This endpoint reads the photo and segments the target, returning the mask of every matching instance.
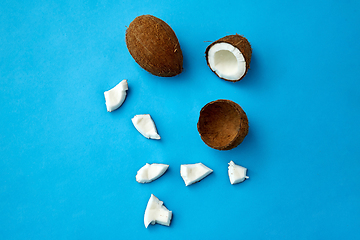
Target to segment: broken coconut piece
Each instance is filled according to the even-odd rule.
[[[132,122],[135,127],[144,137],[152,139],[160,139],[159,133],[158,135],[154,122],[149,114],[143,114],[141,115],[136,115],[132,118]]]
[[[119,108],[125,100],[126,96],[126,92],[128,89],[128,85],[127,80],[123,80],[113,88],[109,90],[104,92],[104,94],[106,102],[107,111],[110,112],[111,112]]]
[[[204,178],[206,177],[214,171],[201,163],[197,163],[195,164],[187,164],[181,165],[180,174],[184,181],[186,186],[188,186],[192,184],[200,181]]]
[[[202,139],[209,147],[220,150],[228,150],[232,149],[240,144],[248,133],[248,120],[246,115],[242,108],[236,103],[232,101],[228,100],[217,100],[207,104],[201,109],[199,119],[197,125],[198,131]]]
[[[136,181],[140,183],[148,183],[153,181],[157,179],[163,175],[166,171],[168,169],[169,165],[163,164],[157,164],[155,163],[151,164],[145,163],[147,164],[138,170],[136,177]]]
[[[146,229],[150,223],[151,224],[153,225],[156,223],[167,226],[169,226],[171,221],[172,215],[172,211],[170,211],[164,206],[162,201],[161,201],[156,197],[152,194],[149,200],[145,211],[144,218],[144,222]]]
[[[231,184],[236,184],[244,181],[244,180],[249,178],[250,177],[246,176],[247,168],[245,168],[241,166],[237,165],[232,161],[230,161],[228,169],[228,173]]]
[[[250,67],[250,63],[252,52],[251,45],[245,37],[235,34],[237,35],[232,35],[226,36],[214,42],[208,46],[205,53],[206,57],[207,63],[211,70],[219,77],[225,80],[234,82],[239,81],[245,76],[247,72]]]

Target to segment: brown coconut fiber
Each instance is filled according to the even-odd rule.
[[[240,78],[236,80],[231,80],[223,78],[220,77],[222,79],[227,80],[225,81],[235,82],[239,81],[243,79],[247,73],[249,68],[250,68],[250,64],[252,53],[252,49],[250,44],[248,40],[244,37],[240,35],[236,34],[234,35],[229,35],[222,38],[214,42],[207,47],[205,52],[207,63],[207,64],[212,71],[219,77],[217,74],[217,73],[212,70],[209,63],[208,58],[208,52],[212,46],[218,43],[224,42],[232,45],[240,50],[244,57],[246,62],[246,70],[243,76]]]
[[[183,68],[183,57],[178,40],[174,32],[169,25],[162,20],[151,15],[143,15],[135,18],[130,24],[126,32],[126,42],[128,50],[134,59],[142,68],[156,76],[169,77],[177,75],[181,73]]]
[[[236,103],[232,101],[228,100],[216,100],[205,105],[201,110],[199,119],[197,125],[198,130],[202,140],[210,147],[215,149],[222,150],[229,150],[234,148],[240,144],[248,133],[248,120],[246,115],[242,108]]]

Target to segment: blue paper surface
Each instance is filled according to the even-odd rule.
[[[360,130],[359,126],[360,112],[360,43],[360,1],[352,1],[131,1],[0,1],[0,239],[277,239],[357,239],[360,235]],[[134,18],[143,14],[151,14],[166,21],[177,34],[184,57],[184,72],[173,78],[155,77],[139,67],[128,52],[125,42],[126,28]],[[209,148],[202,142],[196,127],[200,110],[206,103],[219,99],[229,99],[241,105],[249,118],[249,133],[242,144],[230,151],[220,151]],[[204,52],[210,42],[234,33],[246,36],[253,48],[250,70],[241,82],[231,83],[219,79],[207,66]],[[170,227],[158,225],[144,227],[143,215],[151,193],[159,198],[174,215]],[[186,187],[180,175],[180,165],[201,162],[215,171],[201,182]],[[119,110],[107,113],[103,92],[112,88],[123,79],[128,79],[129,89],[127,98]],[[161,137],[160,141],[146,139],[132,126],[131,119],[135,114],[151,114]],[[135,181],[136,172],[146,163],[163,163],[171,165],[164,176],[149,184],[140,184]],[[237,185],[231,185],[226,172],[229,160],[247,168],[249,179]]]

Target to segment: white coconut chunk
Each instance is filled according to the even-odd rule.
[[[159,133],[158,135],[154,122],[149,114],[143,114],[141,115],[136,115],[132,118],[132,122],[135,127],[144,137],[152,139],[160,139]]]
[[[162,201],[161,201],[156,197],[152,194],[149,200],[145,211],[144,218],[144,222],[146,229],[150,224],[154,225],[156,223],[167,226],[169,226],[171,221],[172,215],[172,211],[170,211],[164,206]]]
[[[198,182],[209,175],[209,174],[213,172],[214,171],[201,163],[198,163],[194,164],[187,164],[181,165],[180,174],[184,181],[186,186],[188,186],[194,183]]]
[[[148,183],[153,181],[157,179],[163,175],[166,171],[168,169],[169,165],[163,164],[155,164],[157,163],[150,164],[146,163],[146,165],[139,169],[136,176],[136,181],[140,183]]]
[[[244,180],[249,178],[250,177],[246,176],[247,168],[245,168],[241,166],[237,165],[232,161],[230,161],[228,169],[228,173],[231,185],[232,184],[236,184],[244,181]]]
[[[208,52],[208,61],[211,69],[221,78],[232,80],[237,80],[241,78],[245,74],[246,70],[246,62],[244,57],[240,50],[229,43],[222,42],[213,45]]]
[[[111,112],[117,109],[122,105],[125,100],[126,96],[126,92],[128,89],[128,85],[127,80],[123,80],[113,88],[109,90],[104,92],[105,99],[106,103],[107,111],[110,112]]]

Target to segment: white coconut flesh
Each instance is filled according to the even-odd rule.
[[[145,163],[147,164],[138,170],[136,177],[136,181],[140,183],[148,183],[153,181],[157,179],[163,175],[166,171],[168,169],[169,165],[163,164],[157,164],[155,163],[151,164]]]
[[[249,178],[250,177],[246,176],[247,168],[245,168],[241,166],[237,165],[232,161],[230,161],[228,169],[228,173],[231,185],[232,184],[236,184],[244,181],[244,180]]]
[[[113,88],[109,90],[104,92],[105,99],[106,103],[107,111],[110,112],[111,112],[117,109],[122,105],[125,100],[126,96],[126,92],[128,89],[128,85],[127,80],[123,80]]]
[[[240,50],[232,45],[228,43],[223,42],[215,44],[209,49],[208,54],[208,61],[211,69],[221,78],[229,80],[237,80],[241,78],[245,74],[246,70],[246,62],[244,57]]]
[[[136,115],[132,118],[132,122],[135,128],[145,137],[149,139],[160,139],[160,137],[158,133],[154,123],[150,115],[148,114],[143,114],[141,115]]]
[[[188,186],[201,180],[206,177],[211,173],[214,171],[201,163],[197,163],[195,164],[187,164],[181,165],[180,174],[184,181],[186,186]]]
[[[167,226],[169,226],[171,221],[172,215],[172,211],[170,211],[164,206],[162,201],[161,201],[156,197],[152,194],[149,200],[145,211],[144,218],[144,224],[146,228],[151,224],[153,225],[156,223]]]

